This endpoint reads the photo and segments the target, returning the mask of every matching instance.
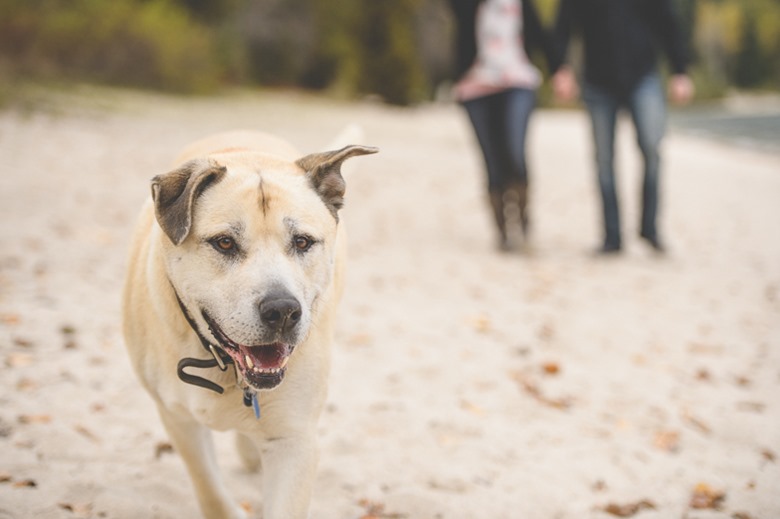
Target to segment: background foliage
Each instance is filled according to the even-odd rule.
[[[297,87],[324,90],[343,96],[376,95],[394,104],[407,104],[431,98],[449,76],[451,44],[451,20],[444,0],[0,0],[0,75],[8,85],[12,78],[90,81],[191,93],[208,93],[229,85],[259,85]],[[730,87],[780,89],[780,0],[676,0],[692,45],[695,77],[700,94],[717,96]],[[552,23],[558,0],[535,0],[547,23]]]

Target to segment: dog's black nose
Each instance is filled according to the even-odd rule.
[[[280,295],[269,295],[260,302],[260,316],[263,324],[273,331],[282,332],[287,332],[293,329],[298,323],[302,316],[302,312],[300,304],[290,293]]]

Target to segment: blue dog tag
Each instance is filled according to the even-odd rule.
[[[252,405],[256,419],[260,419],[261,414],[260,411],[259,401],[258,400],[257,394],[256,392],[252,394]]]

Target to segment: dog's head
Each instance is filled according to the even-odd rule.
[[[309,155],[292,163],[254,152],[228,153],[190,161],[173,171],[152,179],[152,195],[157,222],[166,236],[162,238],[163,253],[171,283],[201,333],[207,332],[231,357],[244,380],[255,389],[272,389],[282,381],[290,355],[307,336],[317,311],[318,300],[328,290],[334,271],[338,214],[343,202],[345,184],[340,171],[342,162],[350,157],[376,152],[375,147],[349,146],[339,150]]]

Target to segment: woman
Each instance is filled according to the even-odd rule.
[[[513,246],[507,229],[518,223],[526,240],[529,232],[528,197],[528,174],[525,154],[525,143],[529,117],[535,105],[536,91],[541,82],[541,73],[528,59],[531,49],[540,47],[552,69],[555,52],[549,39],[530,0],[449,0],[456,22],[456,82],[454,88],[455,97],[464,107],[471,121],[484,156],[487,173],[487,186],[498,232],[500,250],[511,250]]]

